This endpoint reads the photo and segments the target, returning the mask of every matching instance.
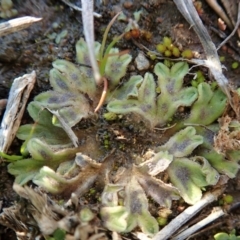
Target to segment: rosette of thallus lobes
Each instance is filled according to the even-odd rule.
[[[169,68],[162,63],[157,63],[154,68],[154,72],[158,78],[156,82],[152,73],[147,73],[143,76],[134,76],[121,88],[116,91],[115,98],[107,104],[108,111],[120,114],[135,114],[141,117],[148,127],[152,129],[156,126],[164,127],[169,126],[169,121],[171,121],[171,126],[165,132],[165,138],[171,136],[166,144],[157,148],[152,159],[141,164],[149,166],[148,173],[155,176],[159,173],[158,167],[165,165],[164,169],[168,172],[170,181],[179,191],[179,193],[187,203],[192,204],[196,203],[202,197],[202,189],[209,185],[215,185],[219,178],[220,174],[225,174],[233,179],[239,168],[236,155],[231,154],[231,159],[227,158],[228,154],[224,155],[219,153],[214,150],[214,134],[218,133],[219,127],[215,121],[222,115],[226,105],[226,98],[223,92],[219,89],[212,89],[210,85],[206,82],[200,83],[197,87],[189,86],[184,82],[184,78],[189,69],[187,62],[179,62]],[[186,107],[187,112],[182,118],[178,113],[179,107]]]
[[[78,152],[77,148],[73,148],[71,140],[62,127],[62,123],[59,120],[58,115],[63,123],[70,128],[80,122],[82,118],[88,118],[93,112],[98,103],[102,91],[101,86],[96,85],[90,63],[87,46],[84,40],[80,39],[76,45],[76,65],[66,60],[56,60],[53,64],[53,68],[50,72],[50,82],[52,90],[41,93],[34,98],[34,101],[30,102],[27,109],[30,116],[34,119],[34,124],[29,124],[21,126],[16,137],[24,141],[21,150],[24,160],[15,162],[9,165],[9,172],[17,176],[17,182],[23,184],[30,180],[34,177],[41,167],[48,166],[54,169],[62,162],[72,159],[72,155],[66,158],[65,151]],[[105,58],[100,58],[101,43],[95,42],[95,52],[96,58],[104,62],[104,75],[109,81],[109,91],[115,89],[121,79],[126,73],[127,67],[132,58],[129,54],[119,54],[118,48],[111,48],[108,54]],[[58,113],[57,117],[54,113]],[[54,157],[57,153],[58,157]]]
[[[56,60],[53,64],[53,68],[50,72],[50,83],[53,89],[53,90],[42,93],[35,97],[34,101],[40,102],[42,106],[53,110],[57,110],[59,114],[69,126],[74,126],[83,118],[88,117],[93,111],[93,107],[96,107],[102,89],[96,85],[90,65],[90,60],[89,60],[87,47],[85,41],[82,39],[77,42],[76,46],[77,58],[76,56],[77,65],[65,60]],[[119,82],[121,78],[125,75],[128,64],[131,60],[131,56],[128,54],[118,55],[119,50],[115,48],[112,48],[109,53],[109,57],[101,60],[106,62],[104,65],[104,76],[109,80],[109,89],[113,89]],[[95,41],[95,54],[98,61],[99,59],[101,44]],[[54,125],[59,126],[59,122],[54,122]]]
[[[155,127],[164,128],[164,132],[159,138],[159,142],[163,137],[165,144],[160,144],[153,149],[143,158],[141,163],[134,159],[131,168],[125,169],[119,178],[115,183],[107,183],[103,191],[101,200],[102,204],[101,215],[108,229],[120,232],[128,232],[139,225],[143,232],[152,235],[158,231],[158,223],[148,210],[148,195],[162,206],[170,208],[172,201],[182,197],[188,204],[194,204],[202,198],[202,192],[206,187],[217,183],[221,175],[226,175],[231,178],[235,177],[239,167],[237,150],[227,150],[222,153],[216,151],[214,147],[214,136],[221,130],[216,121],[223,114],[227,99],[220,89],[214,89],[206,82],[200,83],[197,87],[189,85],[183,78],[188,74],[189,68],[187,62],[178,62],[169,68],[162,63],[155,64],[153,73],[147,72],[144,76],[136,75],[126,79],[119,85],[120,79],[126,76],[127,67],[132,58],[128,53],[120,54],[118,49],[112,48],[106,58],[99,58],[101,45],[96,42],[95,47],[96,58],[104,61],[104,75],[108,80],[109,85],[106,102],[108,112],[124,115],[137,114],[149,129],[153,131]],[[34,124],[20,126],[17,137],[24,140],[22,148],[23,159],[9,164],[9,172],[16,176],[16,182],[22,184],[32,180],[38,185],[55,194],[68,193],[84,186],[85,182],[93,183],[105,168],[104,162],[100,163],[82,154],[77,147],[73,147],[70,139],[62,127],[62,122],[52,113],[57,112],[66,125],[71,128],[80,122],[82,118],[87,118],[93,113],[101,94],[101,88],[96,85],[90,65],[86,44],[82,38],[76,45],[77,57],[77,65],[65,60],[56,60],[50,73],[50,81],[52,90],[39,94],[28,106],[29,115],[34,119]],[[168,174],[168,182],[163,182],[160,175],[164,172]],[[178,113],[182,106],[185,114]],[[88,176],[84,173],[89,172]]]

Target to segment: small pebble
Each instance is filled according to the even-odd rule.
[[[146,57],[143,52],[140,52],[137,57],[136,56],[135,63],[136,67],[139,71],[148,70],[150,66],[150,62],[149,61]]]

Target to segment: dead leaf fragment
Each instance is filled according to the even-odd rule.
[[[226,115],[219,120],[221,127],[218,134],[214,139],[214,149],[219,153],[225,154],[228,150],[239,150],[240,148],[240,131],[239,129],[233,130],[231,132],[230,126],[229,126],[233,120],[232,118],[227,115]]]

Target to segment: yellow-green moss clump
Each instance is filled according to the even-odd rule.
[[[178,57],[183,56],[181,57],[189,59],[193,58],[193,53],[190,49],[184,50],[182,53],[179,48],[175,46],[172,42],[172,39],[170,37],[166,37],[165,35],[162,42],[156,45],[156,50],[160,53],[167,57],[172,57],[170,56]]]
[[[13,5],[12,0],[3,0],[1,1],[0,10],[0,17],[6,19],[6,18],[10,18],[16,16],[18,12],[17,11],[16,9],[12,9]]]

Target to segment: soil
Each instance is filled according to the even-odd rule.
[[[35,70],[37,75],[37,82],[31,95],[30,101],[39,93],[49,89],[49,71],[52,67],[52,62],[57,59],[65,59],[75,63],[75,44],[83,35],[81,13],[71,8],[59,0],[28,0],[24,1],[14,0],[14,8],[18,10],[17,17],[26,16],[42,17],[42,21],[24,30],[0,38],[0,99],[7,98],[12,81],[17,77]],[[183,49],[188,48],[199,53],[200,57],[204,57],[204,52],[197,36],[178,11],[174,3],[169,0],[134,0],[130,1],[118,0],[106,1],[96,1],[95,12],[101,13],[102,18],[95,18],[95,37],[97,41],[101,42],[104,30],[115,14],[121,9],[127,16],[132,18],[135,11],[142,10],[142,16],[139,22],[140,29],[148,31],[153,35],[149,41],[140,37],[137,41],[151,50],[155,50],[155,46],[162,41],[164,36],[170,36],[176,45]],[[103,107],[96,119],[92,119],[81,124],[79,132],[85,153],[96,159],[100,160],[109,155],[112,149],[118,149],[112,154],[116,160],[115,164],[128,164],[128,155],[144,153],[161,142],[158,131],[148,131],[141,122],[137,123],[129,117],[110,123],[103,119],[102,114],[106,111]],[[228,232],[234,228],[240,234],[238,203],[240,199],[238,192],[240,187],[240,180],[238,176],[227,183],[226,192],[234,195],[236,204],[233,212],[203,229],[191,239],[213,239],[213,235],[221,230]],[[240,87],[239,73],[240,69],[231,69],[231,64],[239,58],[237,42],[237,36],[234,36],[227,45],[228,49],[221,49],[218,54],[225,57],[224,65],[228,71],[223,72],[235,87]],[[12,189],[14,178],[7,173],[6,163],[1,163],[0,184],[0,199],[1,209],[11,206],[18,200],[18,196]],[[213,29],[217,29],[217,15],[203,1],[203,10],[202,19],[216,45],[223,41]],[[134,59],[141,50],[133,41],[122,39],[116,46],[122,50],[129,49]],[[123,33],[126,26],[125,22],[116,21],[111,29],[108,38],[108,42],[116,35]],[[13,231],[0,225],[0,239],[16,239]],[[196,221],[208,214],[212,207],[218,205],[217,200],[213,205],[206,208],[191,221]],[[144,71],[138,72],[132,60],[127,76],[137,74],[144,75]],[[18,155],[20,142],[16,139],[10,152]],[[173,216],[178,214],[180,208],[186,208],[183,203],[175,203],[173,212]],[[66,29],[68,34],[57,43],[54,35],[59,34]],[[109,145],[104,144],[104,136],[109,135]],[[26,111],[23,122],[31,121]],[[150,204],[152,213],[158,208],[155,204]],[[151,63],[150,70],[157,61],[149,59]],[[80,6],[80,1],[72,1],[75,5]],[[133,235],[127,235],[126,239],[133,239]],[[205,68],[200,69],[207,73]],[[92,149],[101,149],[96,152]],[[1,22],[6,21],[1,18]]]

